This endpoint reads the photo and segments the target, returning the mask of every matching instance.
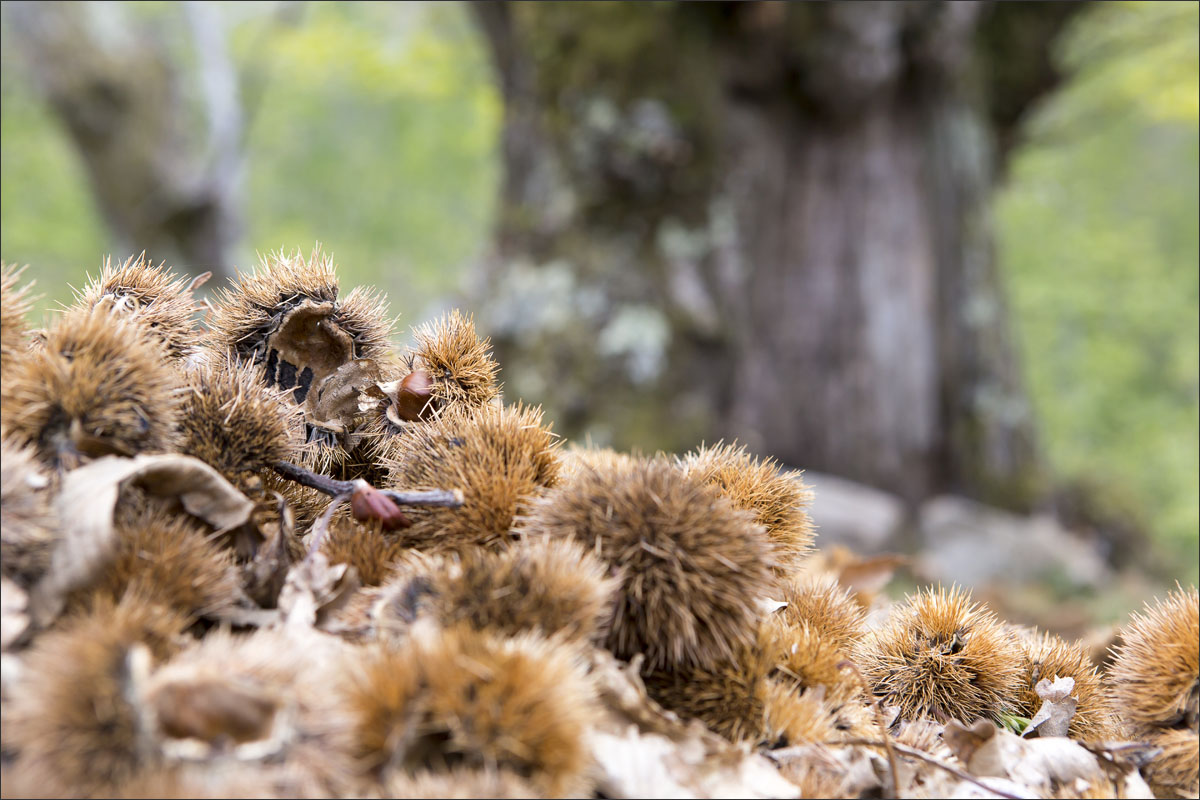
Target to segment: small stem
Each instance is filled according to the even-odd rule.
[[[319,519],[313,524],[312,535],[306,559],[310,559],[318,551],[324,537],[328,530],[333,514],[342,504],[351,499],[353,492],[347,492],[335,496],[330,502],[327,508]]]
[[[313,472],[303,467],[286,462],[279,462],[274,465],[274,470],[283,477],[308,487],[315,489],[333,497],[353,492],[355,485],[354,481],[340,481]]]
[[[315,489],[335,498],[341,495],[351,495],[359,485],[358,481],[341,481],[311,471],[301,466],[285,462],[279,462],[274,465],[274,470],[283,477],[311,488]],[[464,500],[462,490],[433,489],[429,490],[397,491],[393,490],[377,490],[399,505],[457,508],[463,506]]]
[[[391,490],[380,490],[380,492],[399,505],[412,505],[457,508],[463,506],[464,500],[462,491],[457,489],[451,490],[435,489],[431,490],[395,491]]]
[[[1021,800],[1019,795],[1012,794],[988,785],[981,780],[961,770],[917,749],[908,747],[897,742],[887,742],[863,739],[848,740],[824,743],[828,746],[862,746],[881,747],[885,749],[892,749],[903,754],[926,762],[942,769],[957,777],[980,787],[998,796],[1012,800]]]

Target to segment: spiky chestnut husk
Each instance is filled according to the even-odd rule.
[[[642,677],[648,696],[685,719],[698,719],[711,730],[732,741],[760,741],[766,736],[765,717],[767,694],[770,689],[768,676],[773,666],[769,653],[757,645],[742,648],[733,659],[703,667],[679,666],[646,672]]]
[[[295,527],[298,532],[307,531],[315,520],[327,509],[331,499],[329,495],[317,490],[287,479],[275,473],[262,473],[263,496],[272,497],[277,494],[285,498],[294,517]]]
[[[562,477],[564,481],[582,470],[589,470],[601,472],[628,468],[641,458],[641,454],[620,452],[610,448],[581,447],[573,442],[561,450]]]
[[[389,342],[392,327],[385,302],[374,291],[357,287],[341,300],[333,261],[318,248],[306,259],[299,252],[268,255],[251,274],[239,273],[229,289],[219,290],[208,322],[207,351],[219,364],[233,360],[254,365],[266,387],[288,391],[293,402],[305,408],[307,439],[316,445],[306,459],[306,466],[328,474],[335,466],[354,471],[357,465],[360,390],[398,369]]]
[[[101,595],[116,601],[131,591],[149,601],[191,618],[215,616],[234,605],[239,591],[238,577],[234,567],[232,552],[216,543],[198,521],[189,516],[169,513],[153,508],[135,513],[117,513],[116,532],[117,543],[111,564],[99,572],[97,582],[71,596],[71,604],[77,606],[88,603],[90,597]]]
[[[453,408],[466,410],[478,408],[498,401],[500,389],[495,379],[500,368],[492,356],[489,338],[479,339],[472,317],[454,309],[436,320],[421,325],[413,329],[414,347],[408,357],[409,371],[426,370],[431,380],[431,405],[435,412]]]
[[[487,406],[469,415],[450,411],[426,424],[414,427],[402,438],[394,460],[390,465],[390,486],[399,489],[438,488],[462,490],[465,504],[459,509],[432,508],[406,510],[414,525],[396,532],[406,546],[433,552],[459,552],[474,546],[500,548],[511,542],[513,521],[541,491],[555,484],[559,470],[557,455],[558,442],[548,426],[543,428],[541,408],[518,405],[503,407]]]
[[[42,463],[56,467],[73,467],[80,458],[114,454],[130,456],[141,453],[166,452],[174,450],[182,380],[161,343],[133,322],[100,308],[93,311],[77,310],[65,313],[48,332],[44,346],[23,356],[3,381],[1,418],[8,435],[34,446]]]
[[[206,365],[190,371],[180,415],[180,452],[198,458],[211,466],[243,492],[261,493],[265,473],[272,473],[273,466],[280,461],[297,462],[304,452],[304,428],[302,411],[280,395],[279,391],[266,388],[258,379],[253,366],[236,364],[225,368]]]
[[[473,798],[519,799],[544,797],[525,779],[509,770],[456,768],[444,773],[420,771],[413,775],[398,775],[385,782],[383,796],[433,800],[437,798],[446,798],[466,800]]]
[[[747,453],[743,446],[718,444],[710,447],[703,446],[683,457],[680,462],[685,472],[717,486],[736,508],[752,511],[756,523],[764,526],[775,547],[778,561],[776,569],[781,575],[791,576],[811,547],[815,532],[807,511],[812,499],[811,489],[803,483],[799,472],[783,471],[772,458],[759,459]]]
[[[216,357],[226,354],[259,367],[265,383],[286,390],[300,388],[295,401],[302,402],[311,382],[298,382],[305,366],[311,367],[314,379],[323,378],[351,359],[380,357],[388,354],[390,327],[384,303],[370,290],[355,290],[339,302],[339,284],[333,259],[321,252],[319,245],[306,260],[299,251],[271,253],[249,274],[239,272],[229,289],[217,289],[206,342]],[[283,332],[282,351],[270,340]],[[290,316],[298,310],[303,310],[300,317]]]
[[[770,650],[773,667],[770,677],[771,682],[791,690],[795,698],[806,697],[801,705],[820,701],[821,713],[825,715],[832,732],[828,741],[861,738],[876,738],[880,733],[873,704],[862,676],[849,657],[848,651],[824,634],[821,629],[807,622],[795,626],[787,624],[779,615],[764,622],[764,633],[760,638]],[[790,708],[792,701],[777,693],[773,696],[782,707],[767,705],[768,729],[781,734],[791,743],[804,743],[812,740],[797,738],[803,731],[784,723],[796,712],[800,719],[808,719],[813,710],[797,712]]]
[[[413,598],[413,607],[408,612],[409,617],[426,617],[443,628],[463,623],[475,628],[512,636],[529,631],[583,644],[604,637],[617,581],[607,574],[607,567],[574,541],[539,538],[518,541],[504,551],[494,552],[476,548],[442,559],[414,561],[408,569],[402,570],[389,590]]]
[[[1116,650],[1109,676],[1111,707],[1134,739],[1159,733],[1164,727],[1197,730],[1200,699],[1200,655],[1197,650],[1200,639],[1200,596],[1194,587],[1187,591],[1177,589],[1151,607],[1148,603],[1144,614],[1132,613],[1130,621],[1121,631],[1123,642]]]
[[[969,593],[956,587],[947,591],[941,587],[919,592],[893,611],[893,616],[882,629],[868,633],[860,643],[855,660],[883,703],[900,707],[900,718],[908,720],[927,715],[942,723],[954,718],[968,725],[979,717],[999,721],[999,715],[1010,710],[1021,681],[1021,647],[1012,634],[987,610],[972,602]]]
[[[2,264],[0,268],[0,374],[6,372],[13,358],[24,352],[28,343],[27,337],[28,333],[27,315],[32,305],[29,294],[32,284],[16,288],[25,267],[18,269],[13,265]]]
[[[1070,643],[1047,631],[1020,639],[1023,652],[1022,678],[1016,701],[1016,711],[1023,716],[1033,718],[1044,703],[1036,691],[1037,683],[1043,679],[1070,677],[1076,682],[1071,694],[1078,702],[1068,730],[1068,737],[1085,741],[1103,741],[1120,739],[1120,730],[1108,706],[1106,694],[1102,681],[1081,643]]]
[[[336,701],[327,689],[348,650],[342,643],[328,636],[297,635],[282,630],[261,630],[249,635],[234,635],[218,629],[173,656],[146,680],[140,693],[158,745],[167,758],[174,758],[186,745],[189,758],[217,767],[227,763],[230,749],[238,748],[237,761],[257,764],[263,784],[268,785],[320,788],[324,796],[345,794],[354,769],[344,753],[336,746],[339,721]]]
[[[449,411],[470,415],[476,409],[499,403],[500,388],[495,378],[499,368],[490,353],[490,340],[478,338],[472,317],[454,309],[436,320],[412,329],[416,345],[403,356],[403,371],[395,380],[379,384],[383,395],[364,421],[362,447],[368,461],[381,462],[389,460],[396,445],[395,439],[407,429]]]
[[[742,649],[735,660],[707,668],[674,668],[650,672],[643,677],[648,694],[660,704],[686,718],[700,719],[712,730],[733,741],[750,740],[778,747],[864,735],[864,725],[873,719],[863,684],[854,668],[848,668],[846,654],[822,639],[805,622],[795,631],[774,617],[763,621],[754,647]],[[815,740],[818,731],[824,738]]]
[[[1200,790],[1200,735],[1193,729],[1160,729],[1157,733],[1146,738],[1146,743],[1163,751],[1149,763],[1141,768],[1142,774],[1156,797],[1196,797]]]
[[[777,615],[764,621],[760,640],[768,650],[773,666],[772,677],[780,682],[790,684],[799,689],[825,688],[827,698],[833,704],[869,702],[866,686],[861,675],[851,661],[849,652],[815,626],[804,621],[794,627]]]
[[[14,692],[5,736],[19,753],[14,769],[23,785],[32,786],[52,797],[105,795],[130,778],[146,763],[141,745],[145,735],[140,716],[132,701],[131,651],[144,643],[154,659],[162,659],[177,650],[186,621],[168,610],[131,594],[118,604],[99,598],[91,610],[60,622],[59,629],[42,634],[33,645],[26,660],[18,690]]]
[[[594,688],[584,675],[580,650],[530,634],[509,638],[461,627],[408,638],[403,647],[376,646],[358,651],[347,665],[345,680],[338,693],[344,712],[349,715],[349,747],[368,772],[386,780],[395,768],[411,774],[423,769],[443,773],[459,768],[512,770],[547,796],[580,796],[592,790],[587,732],[597,713]]]
[[[56,538],[57,517],[52,508],[50,480],[39,468],[34,451],[3,436],[0,440],[0,564],[4,575],[27,587],[42,574],[49,563],[51,548]]]
[[[174,358],[185,359],[193,352],[198,332],[195,323],[195,315],[199,307],[192,296],[191,282],[178,276],[163,264],[155,266],[142,253],[117,264],[107,258],[99,275],[77,291],[75,307],[91,310],[101,303],[107,303],[118,313],[125,315],[143,325],[162,341]]]
[[[778,600],[787,604],[775,613],[774,618],[790,628],[798,628],[806,623],[816,630],[823,641],[848,653],[862,636],[866,613],[846,588],[840,586],[835,579],[827,577],[816,577],[811,579],[783,582]]]
[[[826,703],[823,692],[818,689],[801,691],[790,685],[772,681],[764,684],[763,701],[763,738],[771,747],[776,748],[831,742],[839,739],[839,730],[835,727],[836,717]]]
[[[520,527],[532,535],[577,539],[621,576],[607,647],[625,660],[643,652],[648,671],[679,666],[708,667],[733,660],[740,648],[753,646],[760,617],[757,600],[773,582],[774,555],[772,545],[748,512],[735,510],[715,487],[695,477],[689,477],[666,459],[643,459],[605,471],[584,469],[555,491],[535,500]]]
[[[331,564],[345,563],[354,566],[363,585],[376,586],[384,583],[392,575],[396,564],[402,560],[408,549],[399,538],[382,530],[379,522],[361,522],[349,517],[338,516],[331,520],[328,532],[323,538],[320,548]]]

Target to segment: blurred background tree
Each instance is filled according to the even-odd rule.
[[[496,252],[482,295],[498,310],[487,317],[502,355],[535,352],[536,377],[519,369],[508,376],[517,393],[543,396],[569,436],[584,431],[593,417],[608,421],[617,447],[671,448],[706,437],[739,438],[755,451],[895,492],[913,504],[949,490],[1016,508],[1029,508],[1042,490],[1032,415],[1010,341],[1008,316],[993,257],[991,199],[994,178],[1026,108],[1059,81],[1049,48],[1077,6],[1064,4],[788,3],[705,3],[701,4],[472,4],[487,34],[506,104],[505,175]],[[563,295],[543,297],[529,286],[558,284]],[[537,309],[566,306],[546,320]]]
[[[461,290],[499,346],[508,397],[546,403],[557,430],[602,444],[679,450],[726,435],[801,467],[828,469],[918,498],[946,488],[1021,507],[1040,497],[1079,524],[1153,532],[1173,576],[1196,579],[1198,486],[1196,3],[997,5],[502,5],[326,3],[102,3],[41,10],[74,19],[72,63],[136,65],[139,75],[60,84],[34,51],[40,45],[17,3],[4,2],[2,24],[0,252],[7,262],[29,263],[50,308],[109,252],[120,258],[142,248],[187,270],[254,263],[253,252],[324,244],[339,260],[346,284],[378,284],[407,324],[424,320]],[[85,149],[93,118],[63,111],[72,90],[100,96],[100,123],[134,119],[146,92],[162,115],[143,135],[155,144],[112,178]],[[112,209],[141,198],[161,220],[227,219],[230,227],[190,252],[184,236],[138,228]],[[220,91],[238,99],[234,124],[213,122]],[[233,79],[212,80],[224,46]],[[222,185],[211,165],[233,165]]]

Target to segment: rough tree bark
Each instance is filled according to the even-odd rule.
[[[5,2],[4,13],[36,87],[65,128],[83,160],[97,204],[112,234],[117,255],[147,251],[148,257],[198,272],[211,269],[217,277],[232,274],[232,251],[240,235],[239,189],[241,169],[243,124],[236,77],[219,14],[209,3],[187,2],[181,7],[195,53],[198,103],[189,106],[180,65],[173,61],[158,38],[132,24],[120,6],[111,3]]]
[[[471,4],[489,45],[506,105],[504,181],[494,251],[478,278],[485,324],[497,342],[509,394],[544,401],[566,435],[588,431],[621,447],[680,449],[724,435],[797,466],[836,473],[899,493],[911,501],[951,490],[1019,509],[1034,500],[1040,478],[1034,426],[1014,354],[993,253],[989,203],[996,176],[1024,110],[1059,79],[1047,54],[1074,4],[872,3],[760,3],[652,4]]]

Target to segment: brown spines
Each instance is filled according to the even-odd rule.
[[[317,304],[329,304],[330,312],[338,294],[338,282],[333,261],[317,248],[307,260],[297,251],[288,255],[281,251],[262,259],[257,267],[247,274],[239,273],[229,288],[217,288],[214,292],[214,303],[207,325],[209,332],[209,348],[217,357],[229,352],[240,361],[247,361],[266,369],[269,347],[268,339],[280,326],[286,313],[305,301]]]
[[[116,601],[131,591],[146,600],[170,609],[189,618],[217,615],[234,604],[238,591],[238,580],[234,569],[232,552],[213,541],[192,517],[154,510],[134,515],[119,515],[116,532],[118,542],[111,564],[100,572],[96,583],[76,594],[75,602],[86,602],[87,598],[99,594]]]
[[[1146,609],[1144,614],[1134,613],[1122,632],[1123,643],[1118,649],[1109,673],[1114,709],[1134,736],[1145,735],[1167,727],[1195,727],[1197,723],[1197,704],[1200,699],[1200,655],[1197,644],[1200,639],[1200,597],[1193,587],[1190,591],[1176,590]]]
[[[181,380],[162,344],[135,323],[99,308],[94,311],[77,310],[65,313],[47,333],[44,346],[23,356],[4,377],[2,419],[7,434],[33,446],[43,464],[71,468],[83,458],[114,454],[125,455],[171,451],[174,447]]]
[[[0,442],[0,564],[4,575],[27,585],[40,576],[48,565],[51,547],[56,537],[57,519],[51,504],[50,479],[40,469],[32,449],[10,441],[6,436]]]
[[[631,467],[641,456],[617,451],[611,448],[582,447],[571,442],[561,452],[563,481],[583,470],[590,470],[603,473]]]
[[[23,669],[19,690],[14,692],[6,737],[19,753],[15,768],[21,783],[57,797],[103,795],[133,776],[146,760],[142,743],[147,733],[134,703],[139,658],[134,651],[148,644],[151,657],[160,659],[175,651],[185,620],[132,594],[117,605],[100,599],[91,611],[65,622],[59,630],[47,632],[35,641]]]
[[[190,373],[180,413],[180,452],[198,458],[211,466],[242,491],[261,493],[263,477],[279,461],[296,461],[303,452],[303,422],[300,410],[258,380],[253,367],[243,364],[232,364],[226,367],[202,366]]]
[[[842,650],[822,639],[807,622],[792,630],[778,615],[763,621],[755,646],[741,649],[735,659],[704,668],[676,667],[648,672],[643,678],[649,697],[685,718],[701,720],[712,730],[733,741],[747,740],[779,747],[875,735],[874,718],[862,680]]]
[[[296,403],[303,403],[310,389],[352,359],[374,359],[387,355],[390,324],[386,317],[386,306],[369,291],[355,291],[338,303],[339,286],[332,259],[317,248],[306,260],[299,252],[268,255],[249,275],[240,273],[229,289],[218,289],[209,323],[209,348],[217,357],[229,352],[239,361],[254,363],[267,386],[292,391]]]
[[[473,628],[511,636],[530,631],[583,644],[603,636],[617,582],[608,576],[606,566],[574,541],[537,538],[518,541],[500,553],[474,548],[444,559],[420,562],[397,577],[397,584],[405,586],[420,585],[420,590],[410,589],[409,596],[416,598],[415,615],[427,617],[443,628],[463,623]]]
[[[607,646],[619,657],[629,659],[642,652],[650,670],[676,666],[710,667],[735,658],[739,648],[752,646],[758,627],[758,598],[772,582],[773,550],[761,527],[753,523],[748,512],[736,511],[714,486],[684,474],[666,459],[643,459],[609,471],[582,470],[566,483],[536,501],[522,527],[528,532],[558,538],[574,537],[621,576]]]
[[[413,330],[415,345],[409,357],[409,371],[425,370],[431,382],[430,413],[439,413],[446,409],[468,411],[496,402],[500,392],[496,380],[498,366],[491,354],[490,340],[478,338],[472,317],[454,309],[436,320],[419,326]]]
[[[27,315],[32,305],[28,293],[32,285],[31,283],[16,289],[16,284],[20,279],[25,267],[18,269],[12,265],[1,265],[0,270],[0,374],[6,372],[13,358],[26,350],[28,329]]]
[[[772,664],[771,683],[785,691],[772,691],[767,707],[766,723],[770,735],[792,744],[871,736],[875,734],[875,717],[862,675],[852,661],[846,642],[829,635],[816,618],[812,620],[790,616],[782,609],[764,621],[760,641]],[[807,727],[811,725],[826,730],[825,739],[817,740]]]
[[[763,705],[764,709],[762,738],[772,747],[789,747],[830,742],[837,738],[834,715],[826,704],[823,691],[819,689],[802,691],[782,683],[770,682],[764,684]]]
[[[392,327],[384,300],[372,290],[357,288],[341,300],[333,262],[317,248],[307,260],[299,254],[272,254],[250,274],[239,274],[230,289],[217,291],[216,302],[208,323],[207,349],[218,365],[234,361],[251,365],[266,388],[280,389],[291,402],[303,408],[306,426],[306,440],[314,445],[305,453],[305,465],[319,472],[341,471],[341,477],[371,477],[371,454],[358,451],[370,444],[361,407],[362,395],[383,376],[397,369],[389,342]]]
[[[412,527],[395,532],[407,546],[434,552],[459,552],[471,546],[502,547],[512,540],[512,522],[542,490],[555,484],[558,475],[557,442],[549,427],[543,427],[541,408],[516,405],[503,407],[493,406],[484,407],[469,416],[450,411],[426,424],[412,427],[402,438],[391,468],[390,484],[397,489],[438,488],[462,490],[465,502],[461,508],[416,508],[404,511],[414,521]]]
[[[1109,674],[1111,707],[1131,738],[1164,748],[1164,752],[1142,770],[1157,795],[1197,793],[1198,761],[1200,757],[1200,601],[1197,589],[1186,590],[1178,589],[1145,610],[1144,614],[1135,614],[1121,632],[1123,642],[1117,649]]]
[[[767,679],[772,666],[768,653],[756,646],[742,648],[735,658],[704,667],[688,666],[652,671],[642,676],[647,694],[659,704],[686,719],[699,719],[710,729],[732,741],[758,741],[764,736],[765,712],[769,683]]]
[[[776,616],[764,622],[764,641],[772,659],[774,679],[801,689],[813,689],[823,686],[830,701],[838,704],[851,702],[862,703],[867,701],[863,680],[849,657],[849,652],[824,636],[817,627],[804,622],[792,627]]]
[[[866,611],[854,599],[848,590],[842,587],[833,579],[816,578],[803,581],[790,581],[783,583],[778,600],[787,604],[775,613],[775,618],[789,627],[796,628],[804,624],[811,626],[824,641],[848,653],[862,637]]]
[[[929,716],[941,722],[956,719],[968,725],[979,717],[997,721],[1001,713],[1008,711],[1020,685],[1021,647],[991,612],[971,602],[970,595],[961,589],[938,589],[919,592],[893,611],[893,616],[884,628],[866,634],[858,649],[856,661],[882,703],[899,706],[901,720]]]
[[[91,310],[104,303],[116,313],[135,320],[160,339],[174,358],[186,358],[194,349],[197,333],[194,317],[198,307],[192,296],[190,282],[177,276],[163,264],[156,267],[146,260],[144,253],[116,264],[107,258],[99,275],[76,293],[76,307]]]
[[[1088,742],[1119,739],[1119,730],[1109,708],[1101,679],[1083,646],[1078,643],[1069,643],[1051,633],[1039,633],[1022,640],[1023,658],[1022,678],[1015,704],[1017,713],[1032,719],[1044,702],[1035,689],[1040,680],[1070,677],[1076,682],[1071,695],[1079,701],[1069,725],[1068,736]]]
[[[585,734],[596,713],[594,690],[583,674],[577,650],[530,634],[508,639],[463,627],[428,636],[413,636],[401,648],[377,647],[355,654],[338,696],[349,719],[349,747],[369,773],[385,780],[396,770],[411,774],[424,769],[442,774],[457,769],[510,769],[547,796],[571,796],[590,791],[590,758]]]
[[[683,457],[681,464],[685,472],[717,486],[736,508],[753,512],[755,522],[764,526],[776,550],[778,563],[775,570],[786,577],[794,573],[802,558],[811,548],[815,533],[806,509],[812,501],[812,492],[802,481],[799,472],[782,471],[773,458],[759,459],[747,453],[743,447],[718,444],[710,447],[703,446]]]
[[[1150,763],[1141,768],[1143,775],[1156,797],[1196,797],[1200,789],[1200,748],[1195,730],[1179,729],[1164,729],[1151,738],[1149,744],[1163,749]]]
[[[355,567],[361,582],[368,586],[377,586],[388,580],[396,563],[401,560],[408,549],[397,537],[381,530],[379,522],[360,522],[348,517],[337,516],[331,522],[320,548],[331,564],[344,563]]]

